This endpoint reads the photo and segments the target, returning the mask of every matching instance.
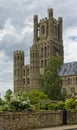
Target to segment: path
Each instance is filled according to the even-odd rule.
[[[77,125],[66,125],[64,126],[60,126],[47,128],[42,128],[40,129],[41,128],[35,130],[77,130]]]

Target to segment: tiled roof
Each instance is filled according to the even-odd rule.
[[[59,73],[59,76],[64,76],[73,75],[77,75],[77,62],[71,62],[69,63],[65,63],[63,64]]]

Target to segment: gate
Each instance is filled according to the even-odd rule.
[[[63,110],[63,125],[66,125],[67,123],[67,111],[65,110]]]

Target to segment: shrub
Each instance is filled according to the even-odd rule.
[[[57,104],[57,110],[64,110],[65,106],[65,103],[63,102],[61,102]]]
[[[35,104],[39,103],[44,100],[48,100],[48,96],[42,92],[35,90],[32,91],[27,93],[27,95],[29,98],[31,102],[31,104]]]
[[[65,109],[68,110],[75,109],[76,105],[76,102],[74,98],[69,98],[71,99],[67,99],[65,103]]]

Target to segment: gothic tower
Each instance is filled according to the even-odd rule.
[[[31,91],[33,89],[37,89],[38,87],[38,80],[40,76],[44,74],[44,68],[47,66],[49,58],[53,56],[61,56],[62,58],[64,57],[63,50],[63,41],[62,32],[63,34],[62,27],[62,17],[60,17],[57,19],[54,18],[53,14],[53,10],[54,9],[50,8],[48,10],[48,16],[39,20],[37,15],[34,15],[34,20],[33,18],[34,23],[33,32],[34,35],[33,40],[33,44],[30,48],[30,64],[28,65],[24,65],[24,52],[22,51],[15,51],[14,54],[14,92],[21,91],[19,90]]]
[[[31,74],[31,84],[33,87],[31,88],[37,88],[38,86],[38,79],[44,72],[44,68],[47,66],[48,62],[48,61],[50,57],[55,55],[60,56],[63,58],[63,48],[62,27],[62,17],[59,17],[57,21],[53,16],[53,10],[54,9],[50,8],[48,10],[48,17],[46,17],[42,19],[38,22],[38,16],[36,15],[34,15],[34,35],[33,44],[31,48],[30,49],[30,58]]]
[[[19,92],[21,90],[23,90],[23,73],[22,69],[24,65],[24,52],[20,50],[21,51],[16,50],[18,51],[14,51],[14,93]]]

